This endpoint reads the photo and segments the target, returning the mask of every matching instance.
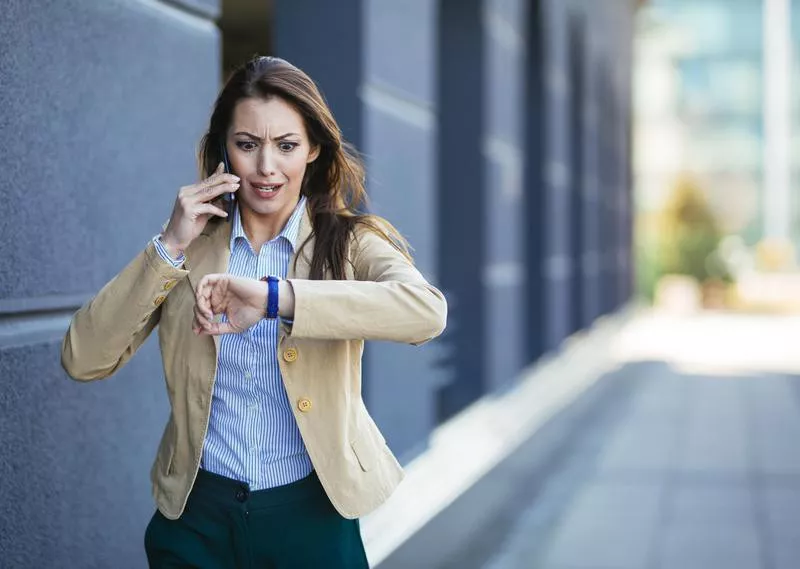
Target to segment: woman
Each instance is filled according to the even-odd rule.
[[[358,210],[365,196],[363,168],[342,141],[341,132],[313,81],[296,67],[278,58],[258,57],[234,73],[220,93],[198,155],[203,181],[181,189],[166,229],[75,315],[62,345],[62,364],[71,377],[84,382],[108,377],[123,366],[157,325],[171,411],[151,472],[156,511],[144,535],[150,567],[262,567],[355,568],[368,566],[357,520],[386,500],[402,478],[402,471],[364,405],[361,395],[361,357],[364,339],[387,340],[420,344],[442,333],[446,318],[446,299],[412,266],[405,242],[386,221]],[[226,194],[236,196],[224,210]],[[230,174],[222,168],[229,159]]]

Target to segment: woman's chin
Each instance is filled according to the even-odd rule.
[[[245,200],[244,206],[255,214],[266,216],[284,213],[288,210],[292,210],[297,200],[293,201],[292,205],[288,204],[290,195],[283,195],[273,200]]]

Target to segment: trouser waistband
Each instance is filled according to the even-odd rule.
[[[223,505],[237,505],[246,503],[249,509],[256,509],[273,507],[311,498],[318,498],[325,495],[315,471],[300,480],[284,485],[260,490],[252,491],[247,483],[243,482],[204,470],[200,468],[192,492],[197,494],[205,500],[212,500]]]

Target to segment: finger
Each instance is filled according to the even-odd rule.
[[[215,323],[216,333],[219,335],[231,333],[238,333],[239,331],[234,328],[230,322],[221,322],[219,323]]]
[[[217,324],[213,322],[209,322],[201,318],[198,321],[197,334],[209,334],[213,333]]]
[[[198,320],[204,326],[214,321],[214,313],[210,306],[210,300],[204,300],[204,302],[196,305],[197,308]]]
[[[224,162],[220,162],[212,173],[208,177],[201,181],[194,186],[200,186],[211,183],[215,181],[220,179],[221,174],[225,173],[225,169]]]
[[[201,324],[205,324],[209,322],[213,322],[214,318],[214,310],[210,303],[211,303],[211,293],[209,293],[209,296],[205,298],[203,303],[199,303],[196,305],[201,323]]]
[[[236,333],[238,332],[230,323],[226,322],[220,323],[213,323],[207,328],[202,329],[200,333],[207,335],[221,335],[231,333]]]
[[[210,273],[203,276],[200,280],[197,286],[196,291],[196,296],[200,297],[199,296],[207,292],[209,288],[214,287],[219,280],[221,275],[216,273]]]
[[[213,317],[209,319],[196,304],[193,308],[192,328],[195,334],[200,334],[207,330],[213,326]]]
[[[228,213],[223,210],[217,206],[209,203],[203,203],[195,207],[193,211],[195,218],[205,214],[212,215],[216,215],[222,217],[228,217]]]
[[[194,319],[197,323],[199,327],[204,328],[208,327],[211,323],[212,319],[207,318],[207,317],[198,306],[194,306]]]
[[[202,328],[198,321],[196,316],[193,316],[192,323],[192,330],[195,335],[199,335],[201,333],[202,329]]]
[[[201,330],[204,326],[205,319],[201,315],[199,310],[196,305],[193,310],[192,326],[193,330],[197,331]]]
[[[214,307],[212,305],[212,297],[216,289],[224,286],[223,280],[227,275],[214,274],[210,274],[203,277],[198,285],[196,295],[196,305],[200,311],[207,320],[213,320]]]
[[[204,180],[203,180],[196,184],[197,187],[201,188],[215,185],[219,183],[236,183],[240,182],[240,178],[236,175],[220,171],[221,172],[216,172]]]
[[[212,201],[223,194],[236,192],[240,186],[240,182],[232,182],[224,181],[216,184],[199,187],[194,191],[193,196],[196,199],[201,202],[205,202]]]
[[[196,311],[203,314],[208,314],[210,311],[210,295],[208,291],[209,286],[205,277],[198,285],[195,295],[196,302],[195,307]]]

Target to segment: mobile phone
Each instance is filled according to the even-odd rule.
[[[231,192],[223,194],[223,200],[225,207],[225,211],[229,214],[226,218],[227,221],[231,221],[233,214],[234,193]],[[232,172],[226,148],[226,144],[222,141],[220,147],[225,173],[232,174]]]

